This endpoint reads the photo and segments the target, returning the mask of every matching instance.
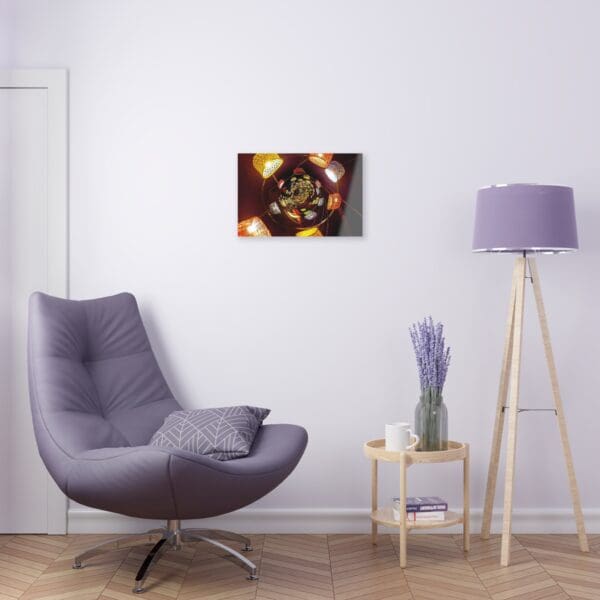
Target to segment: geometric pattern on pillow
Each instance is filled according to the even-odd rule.
[[[223,461],[243,457],[249,453],[258,430],[264,420],[270,413],[269,409],[247,406],[232,406],[215,408],[180,411],[176,411],[167,416],[163,424],[151,439],[150,445],[171,448],[177,448]]]

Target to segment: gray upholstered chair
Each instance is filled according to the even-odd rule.
[[[134,591],[141,592],[149,570],[164,551],[187,541],[204,541],[224,549],[240,560],[252,578],[256,578],[256,566],[245,557],[218,540],[238,541],[250,550],[250,540],[235,533],[205,529],[181,529],[181,520],[203,518],[224,514],[248,505],[271,491],[291,473],[301,458],[307,443],[307,433],[302,427],[285,424],[261,426],[248,457],[223,462],[181,450],[147,446],[148,442],[168,414],[180,408],[162,375],[150,345],[134,296],[126,293],[94,300],[71,301],[36,293],[30,298],[28,354],[31,404],[35,433],[41,457],[57,484],[68,497],[85,505],[134,517],[165,520],[166,526],[142,535],[116,539],[91,549],[75,558],[74,567],[79,569],[88,558],[123,544],[155,543],[136,576]]]

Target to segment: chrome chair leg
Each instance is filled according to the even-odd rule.
[[[173,549],[177,551],[180,551],[182,547],[182,539],[181,520],[169,520],[167,523],[167,530],[169,535],[170,543]]]
[[[248,552],[253,550],[250,539],[247,537],[230,531],[209,529],[190,528],[182,530],[186,533],[197,535],[219,540],[220,539],[238,542],[244,546],[241,551]]]
[[[159,559],[169,548],[170,544],[166,543],[172,535],[168,535],[165,537],[161,538],[152,548],[144,560],[136,576],[133,591],[134,593],[139,594],[144,592],[144,583],[152,567],[157,563]]]
[[[157,533],[164,537],[166,530],[161,529],[154,529],[143,534],[133,535],[126,535],[108,540],[88,549],[74,558],[72,568],[76,569],[80,569],[84,567],[84,561],[90,558],[112,550],[118,550],[131,547],[138,545],[151,544],[155,542]]]
[[[110,551],[134,547],[139,545],[154,544],[137,572],[133,592],[137,594],[144,592],[144,584],[151,570],[165,552],[169,549],[180,549],[182,544],[186,542],[206,542],[221,549],[239,561],[248,572],[248,580],[258,580],[256,565],[240,553],[217,540],[219,539],[238,542],[244,545],[242,552],[247,552],[252,550],[250,538],[229,531],[197,528],[181,529],[179,520],[170,520],[165,527],[150,530],[142,534],[126,535],[110,539],[86,550],[74,558],[73,569],[80,569],[85,566],[84,562],[97,555]]]
[[[183,530],[183,541],[202,541],[213,545],[225,551],[229,554],[238,559],[249,573],[248,580],[258,580],[257,572],[257,568],[255,564],[237,551],[218,541],[202,535],[191,533],[191,530]]]

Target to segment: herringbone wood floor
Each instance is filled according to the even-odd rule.
[[[590,536],[592,552],[585,556],[578,551],[576,536],[567,535],[518,535],[513,538],[512,563],[507,569],[499,566],[500,541],[497,536],[483,543],[477,536],[472,536],[472,551],[466,556],[462,553],[460,536],[442,535],[409,535],[408,568],[403,571],[398,566],[397,536],[381,535],[377,547],[372,547],[368,535],[254,535],[251,559],[259,565],[260,581],[247,581],[243,570],[222,557],[218,550],[201,543],[188,545],[180,552],[169,551],[159,562],[149,579],[143,600],[327,600],[477,600],[482,599],[505,600],[600,600],[600,535]],[[71,564],[74,554],[108,537],[88,535],[54,536],[0,535],[0,600],[121,600],[140,597],[131,592],[133,577],[149,547],[143,546],[111,553],[92,559],[84,570],[71,570]]]

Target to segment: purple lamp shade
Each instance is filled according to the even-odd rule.
[[[480,189],[477,196],[473,245],[473,252],[522,252],[526,251],[552,253],[570,252],[578,249],[578,241],[572,188],[563,186],[530,184],[510,184],[492,186]]]

